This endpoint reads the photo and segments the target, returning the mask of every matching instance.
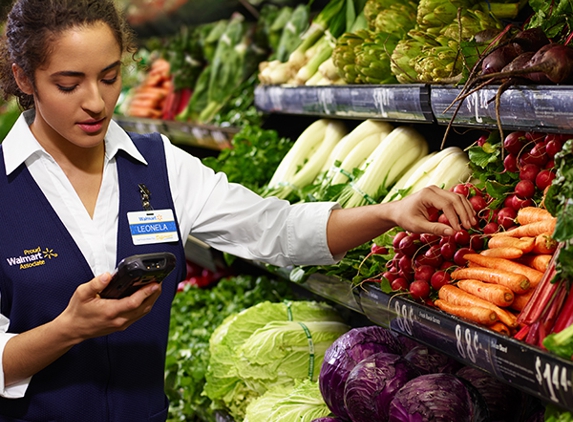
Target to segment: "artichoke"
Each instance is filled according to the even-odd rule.
[[[384,33],[377,33],[373,42],[366,42],[362,44],[357,52],[355,61],[360,81],[369,84],[386,84],[397,83],[397,80],[391,71],[391,55],[400,39],[390,34]]]
[[[417,73],[414,67],[416,59],[421,55],[424,47],[423,43],[417,39],[411,37],[407,37],[400,41],[399,41],[391,56],[391,70],[399,83],[408,84],[419,82]]]
[[[420,0],[417,12],[417,23],[421,28],[438,27],[440,28],[453,22],[456,18],[458,12],[458,8],[469,9],[476,2],[473,0]]]
[[[405,4],[396,3],[387,8],[380,11],[376,17],[374,24],[376,32],[383,32],[392,34],[401,39],[406,35],[408,31],[414,28],[415,24],[417,5],[413,2],[409,2]]]
[[[452,39],[459,40],[461,35],[461,41],[467,41],[471,39],[478,33],[484,30],[493,29],[501,30],[502,27],[498,20],[489,13],[485,13],[479,10],[471,10],[467,9],[462,11],[460,19],[456,19],[451,23],[443,28],[440,32],[441,35]]]
[[[343,78],[346,83],[351,84],[355,84],[360,83],[360,75],[356,67],[355,61],[356,59],[356,52],[359,51],[361,45],[366,42],[373,42],[373,33],[365,29],[361,29],[353,33],[345,33],[338,39],[332,54],[334,64],[338,70],[339,75]]]
[[[380,12],[393,6],[407,5],[412,4],[412,1],[406,0],[367,0],[365,4],[363,9],[366,20],[368,24],[369,29],[374,30],[375,28],[375,22],[376,18]],[[418,7],[417,6],[417,0],[414,4],[414,8]]]

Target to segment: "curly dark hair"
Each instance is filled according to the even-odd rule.
[[[128,25],[119,9],[115,5],[114,0],[15,0],[7,17],[4,33],[0,41],[0,89],[5,100],[15,96],[21,108],[25,110],[34,107],[34,98],[20,90],[13,76],[12,67],[14,63],[22,69],[25,75],[35,88],[35,81],[34,76],[36,69],[46,63],[51,51],[50,46],[57,36],[67,30],[73,28],[91,25],[102,22],[108,25],[114,34],[122,52],[136,52],[134,33]]]

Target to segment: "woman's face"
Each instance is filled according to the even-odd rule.
[[[32,125],[32,130],[37,139],[47,148],[51,146],[60,149],[77,147],[86,148],[101,146],[121,90],[121,52],[119,44],[108,26],[102,22],[85,27],[72,28],[61,34],[51,45],[51,51],[47,63],[35,72],[36,91],[35,96],[36,117]]]

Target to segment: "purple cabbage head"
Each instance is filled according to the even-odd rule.
[[[400,343],[391,331],[379,326],[374,325],[352,329],[341,336],[326,350],[318,381],[321,393],[326,404],[334,415],[345,421],[351,420],[344,406],[344,391],[347,378],[354,367],[365,358],[380,352],[401,354],[402,348]]]
[[[340,422],[340,419],[339,419],[335,417],[320,417],[322,418],[313,419],[312,422]]]
[[[350,373],[346,382],[344,401],[347,412],[352,422],[361,422],[384,421],[388,420],[388,412],[390,403],[399,389],[412,379],[420,375],[418,370],[401,356],[390,353],[380,352],[365,358],[355,366]]]
[[[489,414],[484,400],[474,387],[466,381],[452,374],[442,373],[422,375],[407,382],[396,394],[389,407],[389,422],[489,422]]]
[[[511,421],[516,420],[516,409],[521,409],[522,396],[521,392],[494,377],[482,370],[467,366],[457,371],[456,375],[470,382],[480,393],[486,402],[489,412],[492,421]]]
[[[439,373],[456,373],[463,365],[441,352],[422,345],[421,345],[411,349],[411,350],[404,355],[404,358],[418,368],[422,374]]]

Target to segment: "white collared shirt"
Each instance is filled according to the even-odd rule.
[[[330,211],[339,205],[332,203],[315,203],[291,205],[286,201],[273,198],[264,199],[239,185],[228,182],[224,174],[216,174],[198,159],[172,144],[163,136],[170,185],[180,229],[180,235],[185,243],[189,233],[216,249],[241,257],[280,266],[335,263],[340,257],[333,257],[328,249],[326,237],[326,226]],[[55,161],[41,146],[30,131],[27,120],[33,119],[33,110],[22,114],[2,144],[7,175],[24,163],[75,241],[94,273],[113,272],[116,260],[116,236],[119,218],[128,218],[119,214],[119,190],[115,156],[120,148],[139,161],[147,163],[124,130],[112,120],[105,138],[105,158],[102,182],[93,217],[91,218],[67,177]],[[0,396],[11,398],[22,398],[30,380],[5,388],[3,371],[0,364]],[[0,314],[0,363],[5,344],[14,334],[7,333],[9,319]]]

